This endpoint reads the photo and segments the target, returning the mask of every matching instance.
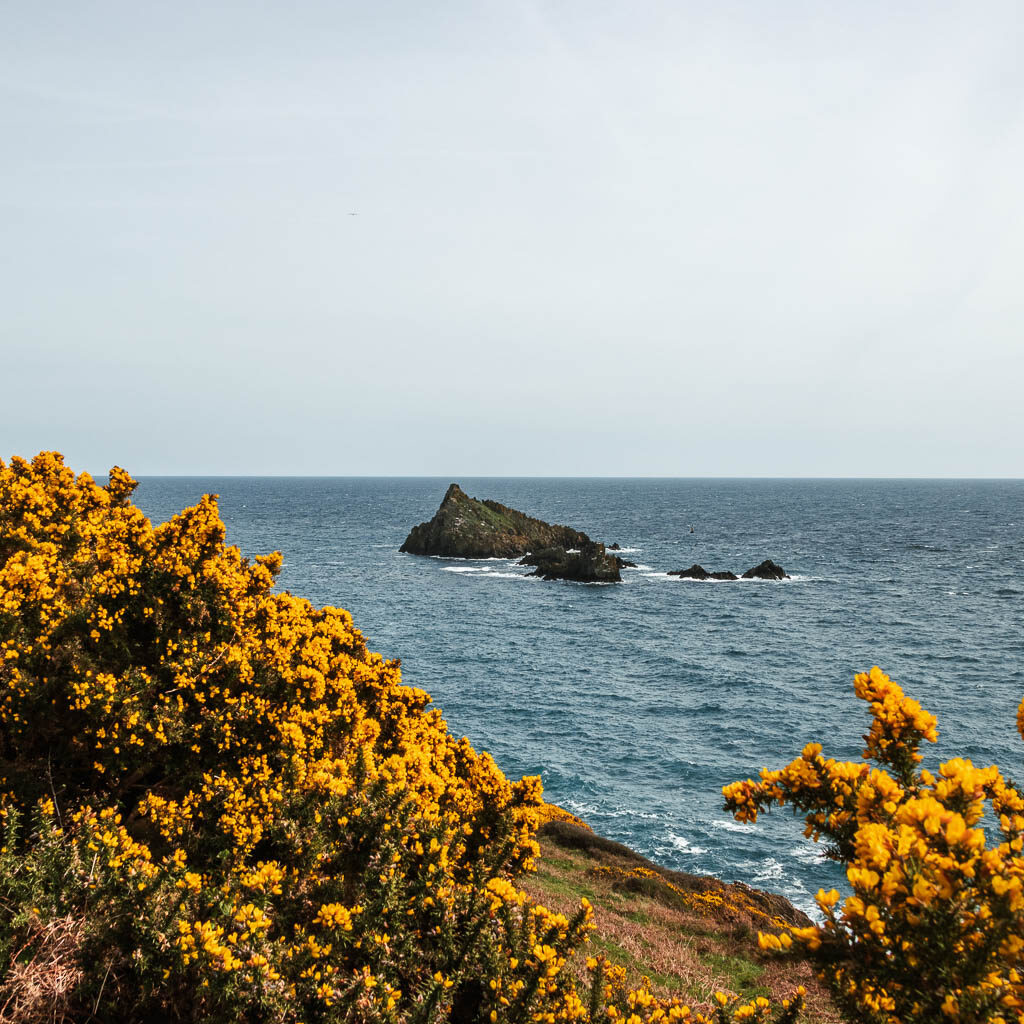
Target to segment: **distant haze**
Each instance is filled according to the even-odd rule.
[[[1024,476],[1024,3],[628,3],[522,0],[470,3],[300,3],[4,3],[0,44],[0,380],[0,457],[58,447],[75,468],[101,472],[115,462],[138,474],[243,474]]]

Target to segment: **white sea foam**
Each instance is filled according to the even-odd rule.
[[[513,559],[499,557],[477,558],[470,558],[457,556],[435,555],[429,555],[428,557],[441,560],[449,561],[472,562],[506,562],[513,561]]]
[[[774,584],[778,583],[787,584],[809,582],[815,582],[826,581],[825,577],[808,576],[796,574],[791,574],[786,578],[779,580],[749,578],[745,579],[741,578],[734,582],[753,583],[757,584],[764,583],[769,583]]]
[[[761,863],[757,872],[753,877],[754,883],[777,880],[783,878],[783,867],[781,863],[773,858],[770,857]]]
[[[670,834],[669,839],[673,847],[680,852],[690,855],[699,855],[707,852],[706,848],[704,848],[691,844],[689,840],[682,836]]]
[[[564,807],[585,820],[590,816],[599,816],[609,818],[620,818],[624,817],[647,820],[660,820],[660,814],[647,812],[628,807],[622,807],[608,808],[570,798],[560,801]]]
[[[532,582],[538,582],[540,578],[521,572],[501,571],[490,567],[458,566],[446,566],[441,570],[462,575],[468,575],[472,578],[493,578],[526,580]]]
[[[794,859],[804,864],[818,864],[824,857],[824,849],[816,844],[801,845],[793,846],[788,852],[788,855]]]
[[[706,583],[715,584],[720,584],[740,582],[739,580],[729,580],[711,579],[703,580],[681,577],[671,576],[672,580],[678,580],[685,583],[695,583],[702,584]]]
[[[748,833],[756,831],[754,823],[745,823],[739,822],[729,819],[719,819],[711,822],[712,827],[721,829],[732,832]]]
[[[782,580],[767,580],[751,578],[745,579],[740,577],[735,580],[705,579],[705,580],[681,577],[664,572],[651,571],[642,573],[643,577],[665,581],[698,584],[730,584],[734,583],[755,584],[786,584],[816,582],[828,582],[827,577],[794,575]],[[648,566],[637,566],[638,570],[651,568]]]

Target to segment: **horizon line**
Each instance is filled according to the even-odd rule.
[[[797,475],[775,474],[751,475],[725,474],[703,475],[669,475],[647,474],[632,475],[558,474],[411,474],[269,473],[236,473],[198,472],[194,473],[131,473],[134,479],[350,479],[377,480],[448,480],[456,483],[458,479],[497,480],[781,480],[804,481],[968,481],[1023,482],[1024,476],[890,475]],[[106,472],[90,474],[96,477],[108,477]]]

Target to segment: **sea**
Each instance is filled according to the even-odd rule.
[[[825,858],[787,808],[742,825],[723,810],[721,786],[791,761],[809,741],[822,742],[826,756],[859,760],[870,719],[853,691],[853,675],[877,664],[939,718],[939,741],[925,750],[927,767],[958,755],[1024,780],[1024,748],[1013,721],[1024,687],[1024,481],[914,480],[459,478],[464,490],[618,545],[637,568],[624,570],[622,584],[596,585],[541,581],[512,560],[457,560],[400,554],[399,549],[411,526],[431,518],[451,480],[444,478],[173,478],[142,478],[135,500],[154,522],[164,521],[208,492],[218,494],[228,540],[249,556],[280,550],[285,560],[278,586],[320,605],[347,607],[374,650],[401,661],[404,682],[428,690],[453,731],[492,754],[507,776],[541,775],[547,799],[581,816],[599,833],[628,845],[661,865],[778,892],[812,915],[818,888],[844,887],[841,867]],[[779,562],[792,577],[784,581],[693,582],[666,575],[695,563],[740,573],[767,558]]]

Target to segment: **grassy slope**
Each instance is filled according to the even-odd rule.
[[[674,995],[693,1006],[708,1005],[717,989],[748,998],[762,995],[781,1000],[801,984],[807,988],[807,1005],[802,1019],[810,1024],[839,1024],[842,1020],[806,962],[762,956],[757,944],[757,930],[772,930],[787,919],[793,923],[807,923],[783,900],[747,888],[659,868],[627,848],[565,822],[551,822],[540,832],[541,853],[536,872],[522,884],[539,903],[570,915],[585,895],[594,906],[596,926],[588,949],[624,967],[632,978],[648,977],[659,994]]]

